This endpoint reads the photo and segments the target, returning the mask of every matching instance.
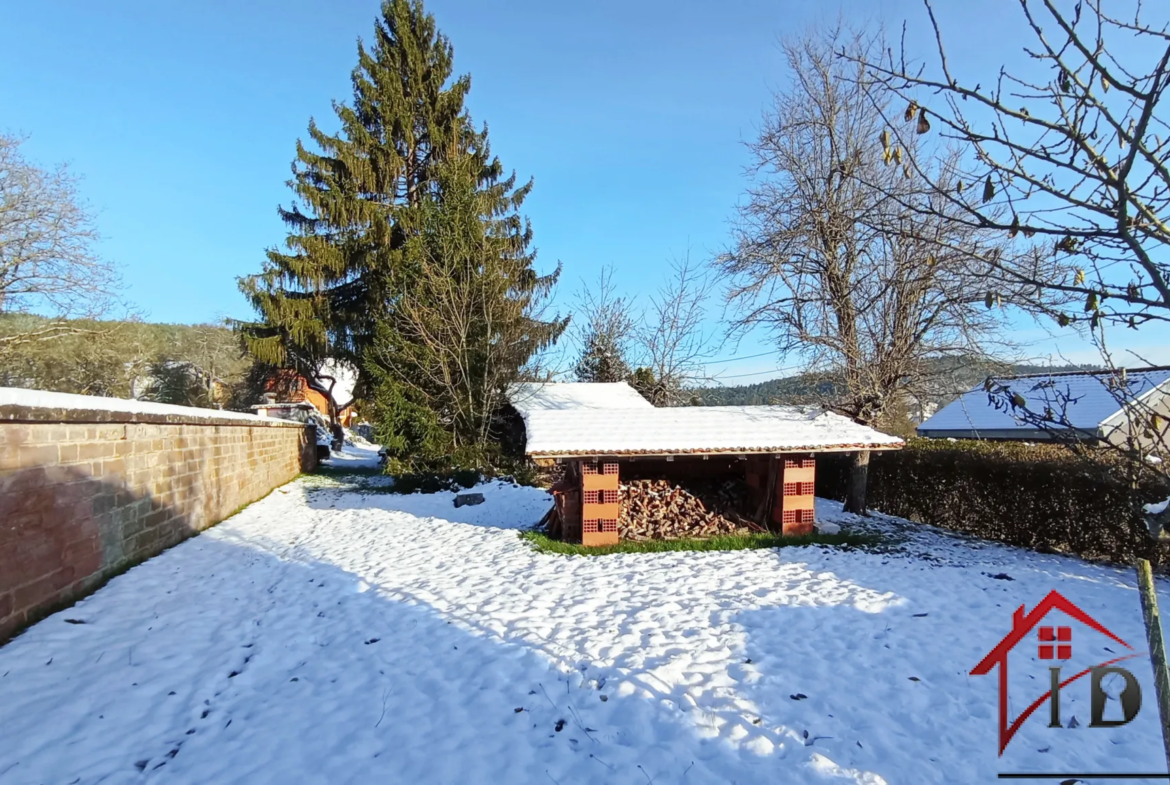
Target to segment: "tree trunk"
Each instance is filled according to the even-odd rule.
[[[868,450],[854,452],[850,471],[848,489],[843,511],[863,515],[867,513],[867,485],[870,454]]]

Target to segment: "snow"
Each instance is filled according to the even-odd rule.
[[[726,406],[635,409],[534,409],[524,413],[527,440],[526,451],[531,456],[569,455],[674,454],[710,452],[761,452],[864,448],[901,448],[903,441],[854,422],[834,413],[789,406]]]
[[[1158,515],[1164,512],[1170,504],[1170,498],[1156,503],[1151,503],[1144,505],[1144,511],[1150,515]]]
[[[833,521],[821,520],[816,522],[816,528],[819,533],[824,534],[838,534],[841,530],[841,525]]]
[[[1114,391],[1109,388],[1110,375],[1081,373],[999,378],[994,380],[998,384],[1005,385],[1025,399],[1025,408],[1036,414],[1043,414],[1046,408],[1051,408],[1058,417],[1066,415],[1073,428],[1094,432],[1107,420],[1120,414],[1120,407]],[[957,431],[994,431],[1033,427],[1021,423],[1012,413],[1011,408],[997,410],[989,403],[988,394],[981,385],[964,394],[923,422],[918,428],[919,433]],[[1147,394],[1170,380],[1170,369],[1127,372],[1127,388],[1123,398],[1130,400]]]
[[[223,410],[198,408],[136,400],[81,395],[20,388],[0,388],[0,407],[11,406],[82,411],[105,411],[145,415],[167,415],[191,419],[206,418],[242,420],[252,423],[258,421],[270,423],[271,420],[254,415]]]
[[[318,376],[330,376],[334,381],[332,390],[333,400],[342,407],[353,400],[353,394],[357,381],[357,369],[345,361],[329,359],[322,363],[318,372]],[[330,382],[322,381],[323,385],[328,388]]]
[[[332,467],[367,470],[380,467],[379,453],[379,447],[347,432],[341,453],[333,450],[326,464]]]
[[[818,518],[846,529],[864,527],[887,533],[888,545],[876,550],[819,548],[571,557],[538,554],[511,529],[534,522],[550,504],[542,491],[498,482],[480,486],[485,504],[455,509],[450,494],[400,496],[328,486],[322,476],[298,479],[221,524],[118,577],[88,599],[41,622],[0,650],[0,780],[6,785],[41,783],[558,783],[992,783],[999,771],[1165,771],[1148,659],[1127,662],[1147,695],[1137,719],[1121,728],[1089,728],[1088,685],[1078,682],[1062,692],[1063,720],[1077,729],[1049,729],[1046,705],[1026,722],[1000,760],[997,750],[997,677],[967,674],[1011,627],[1011,613],[1057,589],[1140,651],[1145,649],[1139,600],[1130,571],[989,544],[880,516],[862,522],[818,499]],[[1011,655],[1012,715],[1047,687],[1048,666],[1030,642]],[[1077,656],[1100,663],[1110,642],[1076,626],[1073,641]]]
[[[646,409],[653,408],[652,404],[625,382],[613,383],[520,383],[512,385],[508,392],[509,402],[522,414],[537,410],[562,409]]]

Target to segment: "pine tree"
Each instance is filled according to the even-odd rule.
[[[278,211],[289,230],[284,249],[269,249],[262,273],[240,279],[240,287],[259,314],[258,322],[238,324],[250,352],[262,363],[294,369],[309,378],[327,357],[348,362],[361,369],[380,322],[392,311],[409,277],[404,274],[406,245],[419,233],[422,206],[436,192],[436,169],[451,142],[472,130],[463,105],[471,83],[467,75],[452,80],[453,49],[417,0],[385,0],[376,24],[371,48],[359,41],[358,64],[352,73],[353,105],[334,103],[341,131],[327,135],[311,120],[308,131],[316,151],[298,141],[291,185],[295,203]],[[484,149],[480,157],[485,170],[492,167]],[[358,389],[366,387],[364,375],[359,376]]]
[[[467,76],[452,79],[453,48],[417,0],[385,0],[370,49],[359,42],[359,62],[353,74],[353,105],[334,104],[342,130],[330,136],[311,122],[308,130],[316,152],[298,142],[291,186],[298,201],[279,213],[290,229],[285,250],[270,250],[262,273],[242,280],[241,287],[261,316],[259,322],[241,326],[249,349],[261,362],[295,369],[310,379],[326,358],[351,363],[359,369],[358,389],[373,399],[379,434],[398,464],[417,464],[459,454],[478,460],[489,452],[491,426],[505,389],[531,357],[560,337],[567,321],[541,321],[540,314],[559,272],[540,277],[532,268],[531,227],[518,212],[533,183],[519,186],[490,152],[486,128],[476,129],[463,105],[471,83]]]
[[[574,374],[577,380],[583,382],[607,383],[627,381],[631,378],[631,370],[624,357],[624,353],[612,335],[602,332],[592,332],[586,339],[586,343],[574,368]]]
[[[614,268],[603,267],[596,282],[582,288],[577,296],[575,341],[580,347],[580,353],[573,370],[576,378],[579,382],[608,383],[626,381],[631,374],[629,357],[637,336],[639,325],[630,300],[616,293],[614,282]]]
[[[507,388],[537,353],[551,345],[567,327],[568,319],[542,320],[542,311],[560,270],[542,277],[533,271],[532,230],[518,211],[532,184],[516,188],[513,177],[501,180],[500,164],[488,154],[486,131],[461,135],[437,169],[437,192],[422,206],[421,234],[407,245],[405,273],[410,279],[390,318],[380,325],[366,367],[376,384],[374,399],[378,435],[391,457],[391,469],[478,468],[491,464],[497,456],[492,431]]]

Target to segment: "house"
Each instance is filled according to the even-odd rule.
[[[265,391],[276,394],[281,403],[309,403],[326,418],[330,418],[329,401],[321,389],[328,389],[332,383],[333,399],[339,407],[338,420],[343,426],[350,427],[357,418],[353,398],[356,374],[351,367],[330,361],[322,366],[319,376],[324,377],[314,384],[304,376],[292,370],[279,370],[266,381]]]
[[[737,475],[744,478],[751,492],[750,502],[767,524],[788,535],[810,534],[814,527],[815,456],[819,453],[902,448],[902,440],[858,424],[842,416],[815,408],[780,406],[654,407],[627,384],[546,383],[514,385],[509,391],[509,402],[522,419],[524,454],[540,465],[563,464],[566,473],[557,505],[568,536],[590,546],[618,542],[617,521],[620,515],[619,477],[643,474],[714,477]]]
[[[1075,372],[998,377],[965,393],[924,421],[917,429],[918,435],[928,438],[978,439],[1036,441],[1069,437],[1088,442],[1123,444],[1131,430],[1131,412],[1170,414],[1170,367],[1152,367],[1121,372]],[[1166,434],[1149,439],[1142,436],[1145,424],[1135,434],[1144,442],[1159,441]],[[1049,412],[1054,423],[1042,428],[1036,418],[1042,418]]]

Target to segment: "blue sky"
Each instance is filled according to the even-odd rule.
[[[295,142],[312,116],[329,125],[332,99],[348,100],[357,37],[369,35],[378,0],[207,0],[183,4],[125,0],[90,3],[42,0],[7,8],[0,69],[0,129],[29,135],[25,153],[43,165],[66,162],[83,178],[82,192],[97,212],[104,255],[122,265],[130,300],[153,321],[194,322],[249,315],[234,278],[260,269],[264,249],[284,239],[275,206],[288,203],[287,180]],[[569,3],[432,0],[427,6],[454,44],[457,72],[472,74],[471,112],[490,126],[493,148],[507,167],[537,183],[528,205],[543,268],[565,264],[558,298],[567,308],[582,280],[594,281],[602,265],[613,265],[620,288],[641,297],[661,283],[670,260],[687,253],[703,262],[724,247],[748,160],[742,142],[752,137],[771,93],[787,80],[777,41],[819,21],[882,22],[896,31],[906,19],[910,43],[929,55],[925,13],[919,0],[846,0],[834,3],[750,0],[716,5],[695,0]],[[1014,59],[1024,39],[1013,37],[1014,3],[996,0],[989,14],[971,4],[941,3],[956,66],[992,75],[1005,56]],[[735,383],[760,381],[793,363],[777,357],[733,359],[768,350],[755,339],[723,352],[716,370]],[[1065,336],[1059,345],[1043,331],[1016,324],[1027,354],[1085,359],[1083,346]],[[1125,336],[1160,360],[1161,335]]]

